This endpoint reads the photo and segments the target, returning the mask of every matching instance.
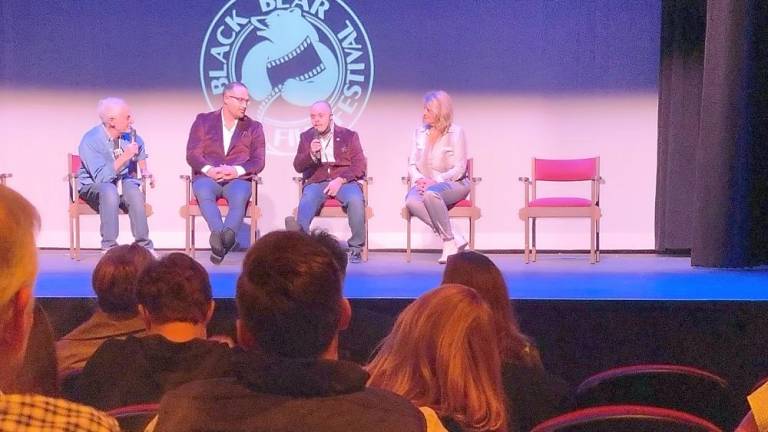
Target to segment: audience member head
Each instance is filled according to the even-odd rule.
[[[135,316],[138,312],[136,298],[137,279],[144,268],[155,259],[146,248],[135,243],[131,245],[121,245],[110,249],[98,262],[93,272],[92,279],[92,285],[97,297],[98,304],[102,311],[110,315],[120,317],[128,317]]]
[[[201,327],[203,330],[212,316],[214,305],[209,275],[203,266],[185,254],[181,253],[171,253],[156,261],[150,262],[140,275],[137,284],[136,296],[140,311],[150,332],[155,328],[178,323]]]
[[[452,100],[448,93],[442,90],[431,91],[424,95],[423,100],[424,105],[423,110],[423,116],[422,120],[424,125],[434,129],[441,134],[445,134],[453,122],[453,105]]]
[[[322,245],[332,256],[338,267],[343,279],[345,277],[348,261],[347,253],[341,245],[336,237],[324,230],[315,229],[310,234],[310,236]]]
[[[33,320],[33,287],[37,272],[37,254],[35,237],[40,225],[40,219],[37,210],[22,196],[8,187],[0,185],[0,366],[0,390],[8,389],[13,385],[22,362]]]
[[[502,360],[516,363],[535,364],[541,363],[537,352],[526,335],[521,332],[510,299],[506,283],[500,270],[489,258],[482,254],[472,251],[464,251],[449,257],[443,275],[442,284],[450,283],[461,284],[475,289],[489,305],[493,313],[498,344]]]
[[[429,406],[441,416],[452,418],[466,429],[490,431],[504,430],[506,411],[501,380],[500,358],[495,336],[492,312],[480,295],[472,289],[459,284],[446,284],[426,293],[408,306],[399,316],[391,333],[384,339],[378,352],[367,368],[371,375],[368,385],[389,390],[408,399],[418,406]]]
[[[264,236],[253,245],[246,255],[238,282],[236,296],[239,315],[237,326],[239,343],[246,349],[289,358],[338,358],[338,332],[348,325],[351,314],[349,303],[342,297],[342,276],[334,257],[323,243],[305,233],[290,231],[275,231]]]

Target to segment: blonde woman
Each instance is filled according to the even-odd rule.
[[[416,130],[413,146],[409,159],[409,172],[413,185],[406,197],[406,206],[412,215],[420,219],[439,235],[443,242],[442,254],[438,262],[444,264],[449,256],[463,250],[468,242],[451,224],[448,217],[448,208],[468,195],[470,190],[470,180],[467,176],[467,146],[463,128],[453,123],[453,106],[451,98],[445,91],[439,90],[425,94],[421,127]]]
[[[503,275],[497,266],[486,256],[473,251],[464,251],[449,257],[443,276],[442,284],[462,284],[475,290],[488,304],[494,317],[496,339],[501,359],[502,383],[506,397],[508,409],[507,424],[509,429],[530,430],[540,422],[568,411],[575,406],[571,390],[565,381],[547,372],[543,365],[537,348],[528,337],[521,331]]]
[[[427,420],[427,432],[458,431],[506,431],[506,411],[501,380],[499,351],[494,333],[494,322],[491,310],[477,292],[463,285],[447,284],[428,292],[408,306],[399,316],[392,331],[384,340],[378,352],[367,368],[370,374],[369,386],[389,390],[406,398],[421,409]]]

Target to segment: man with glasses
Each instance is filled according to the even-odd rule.
[[[211,261],[215,264],[219,264],[227,253],[236,248],[236,235],[242,223],[251,194],[251,188],[247,177],[256,175],[263,170],[265,163],[265,139],[262,124],[248,117],[246,111],[250,101],[248,88],[240,82],[231,82],[224,88],[222,96],[222,108],[211,112],[198,114],[191,128],[187,146],[187,161],[193,172],[192,188],[200,206],[201,212],[210,229]],[[222,197],[226,198],[230,209],[224,221],[216,203]]]

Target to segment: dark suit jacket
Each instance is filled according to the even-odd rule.
[[[254,175],[259,173],[263,170],[265,163],[265,139],[262,124],[246,116],[238,122],[228,152],[224,153],[221,109],[211,112],[198,114],[191,128],[187,146],[187,162],[191,167],[194,175],[202,175],[202,168],[207,165],[215,167],[223,164],[233,166],[243,166],[246,175]]]
[[[316,183],[340,177],[344,178],[347,182],[356,180],[364,177],[366,172],[366,160],[357,133],[349,129],[334,125],[334,156],[335,162],[329,166],[313,159],[310,153],[310,144],[315,136],[314,127],[302,132],[294,162],[294,167],[296,171],[302,174],[305,184]]]

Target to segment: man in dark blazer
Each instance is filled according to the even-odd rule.
[[[191,128],[187,146],[187,162],[191,166],[194,176],[192,186],[203,216],[210,228],[211,261],[216,264],[220,263],[226,254],[236,247],[236,236],[244,217],[251,192],[251,186],[246,177],[259,174],[265,166],[265,139],[262,124],[248,117],[245,113],[250,101],[248,90],[244,85],[238,82],[233,82],[224,87],[221,110],[198,114]],[[223,196],[228,201],[229,211],[224,221],[215,201]]]
[[[297,212],[297,221],[301,231],[308,232],[312,220],[328,197],[336,198],[346,210],[352,235],[348,240],[349,250],[349,261],[353,263],[361,263],[361,250],[365,242],[364,230],[365,204],[361,186],[357,181],[365,176],[366,168],[366,161],[357,132],[333,124],[331,106],[325,101],[318,101],[311,106],[310,115],[312,127],[302,133],[294,161],[294,169],[303,175],[304,185]]]

